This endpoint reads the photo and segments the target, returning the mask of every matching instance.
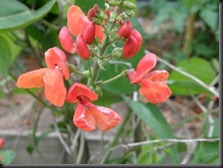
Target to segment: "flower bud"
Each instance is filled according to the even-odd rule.
[[[71,54],[73,54],[75,52],[74,41],[67,27],[65,26],[60,30],[59,35],[58,37],[61,45],[65,51]]]
[[[128,1],[124,1],[123,4],[124,7],[128,9],[132,9],[130,10],[135,9],[136,9],[136,5],[133,3]]]
[[[117,6],[121,3],[117,0],[109,0],[108,3],[110,6]]]
[[[123,25],[122,25],[118,31],[119,36],[127,39],[130,37],[132,30],[132,25],[130,21],[125,22]]]
[[[109,19],[110,17],[110,10],[109,9],[105,9],[105,14],[106,14]]]
[[[137,42],[137,46],[135,52],[135,54],[140,50],[142,43],[143,40],[141,35],[138,31],[134,29],[131,34],[131,36],[135,38]]]
[[[123,57],[128,59],[129,58],[133,57],[135,55],[135,51],[137,47],[137,42],[135,38],[131,36],[130,37],[125,43],[123,49]]]
[[[87,44],[90,44],[94,41],[95,37],[95,24],[96,23],[92,22],[89,24],[88,25],[83,34],[84,39]]]
[[[84,40],[83,36],[80,34],[77,36],[76,43],[76,50],[79,56],[86,60],[90,58],[90,52],[86,43]]]
[[[115,48],[112,52],[112,57],[116,58],[120,58],[122,55],[123,49],[121,48]]]
[[[93,20],[91,19],[97,14],[99,9],[97,4],[96,4],[92,7],[94,8],[92,8],[88,11],[87,16],[89,20]]]

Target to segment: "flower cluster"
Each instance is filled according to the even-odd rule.
[[[77,5],[73,5],[68,9],[67,18],[67,26],[62,27],[59,33],[58,38],[63,49],[63,51],[57,47],[50,48],[45,53],[46,68],[31,71],[20,75],[17,81],[17,87],[22,88],[44,88],[45,97],[52,104],[59,107],[63,106],[65,102],[72,103],[76,103],[73,118],[73,123],[79,128],[86,131],[92,131],[97,127],[103,131],[108,130],[118,125],[122,120],[118,113],[109,108],[93,104],[92,101],[98,100],[98,93],[99,83],[98,76],[101,66],[107,63],[111,58],[129,59],[136,55],[140,50],[143,40],[141,35],[137,30],[133,28],[132,23],[128,20],[129,10],[133,8],[130,2],[121,4],[113,4],[112,1],[107,1],[105,10],[100,9],[96,4],[88,11],[87,16]],[[138,64],[136,70],[131,69],[126,71],[127,76],[131,83],[141,85],[140,92],[147,98],[149,102],[156,103],[164,102],[171,94],[166,82],[168,75],[167,71],[158,71],[148,72],[156,65],[156,56],[150,53],[143,57]],[[78,55],[83,61],[87,60],[89,64],[87,73],[78,71],[73,64],[67,64],[67,59],[66,52],[70,55]],[[69,80],[70,73],[74,73],[87,77],[87,85],[75,81],[68,90],[64,84],[64,79]],[[117,41],[123,41],[123,47],[119,48],[115,45]],[[113,46],[113,50],[110,54],[107,50],[109,46]],[[118,77],[125,76],[122,72]],[[90,61],[95,62],[92,67]],[[118,58],[116,53],[113,51],[118,51]],[[106,81],[112,81],[110,78]]]

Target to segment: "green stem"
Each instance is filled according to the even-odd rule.
[[[123,135],[124,130],[125,126],[130,119],[132,114],[132,111],[130,110],[128,110],[125,117],[123,122],[118,131],[116,135],[112,141],[113,142],[109,143],[107,147],[109,150],[107,150],[107,151],[104,157],[101,161],[101,164],[106,163],[108,161],[109,157],[111,154],[112,150],[110,150],[112,148],[116,145],[120,137],[124,136]]]
[[[93,86],[91,85],[95,84],[96,81],[99,73],[100,67],[97,62],[97,60],[95,60],[94,65],[92,71],[92,75],[90,79],[89,78],[87,85],[89,86]],[[104,56],[104,54],[106,50],[109,45],[109,38],[107,35],[104,41],[104,42],[99,50],[98,55],[100,56]]]
[[[78,71],[74,65],[73,64],[69,64],[69,66],[70,70],[74,72],[75,74],[87,77],[89,77],[89,73],[85,73]]]
[[[103,81],[100,82],[99,80],[99,83],[101,85],[106,84],[118,79],[124,76],[125,72],[126,71],[122,71],[121,73],[114,77],[107,80]]]

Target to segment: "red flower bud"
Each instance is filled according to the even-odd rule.
[[[130,21],[128,21],[123,24],[122,25],[118,31],[119,36],[127,39],[128,38],[129,38],[132,32],[132,25]]]
[[[137,46],[135,52],[134,56],[140,49],[142,44],[142,42],[143,40],[141,35],[138,31],[134,29],[131,34],[131,36],[135,38],[137,42]]]
[[[123,57],[126,58],[130,58],[134,56],[135,55],[135,51],[137,48],[137,42],[135,38],[131,36],[130,37],[125,43],[123,49]]]
[[[75,52],[74,41],[67,27],[64,26],[60,31],[59,34],[58,38],[59,38],[60,43],[64,50],[71,54],[73,54]]]
[[[85,30],[83,34],[84,39],[87,44],[90,44],[94,41],[95,37],[95,30],[96,32],[95,27],[95,23],[93,22],[89,24],[88,25]]]
[[[110,10],[109,9],[105,9],[105,13],[108,17],[109,19],[110,17]]]
[[[0,149],[1,149],[4,143],[4,139],[2,138],[0,138]]]
[[[92,20],[92,18],[96,15],[94,14],[98,13],[98,5],[96,4],[92,7],[94,8],[89,9],[88,13],[87,14],[88,19],[91,20]]]
[[[86,43],[82,35],[81,34],[77,36],[76,43],[76,50],[79,56],[83,58],[84,59],[89,59],[90,55],[90,52]]]

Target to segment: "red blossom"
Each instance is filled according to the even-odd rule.
[[[121,117],[113,110],[109,108],[95,105],[90,102],[90,101],[94,101],[98,99],[98,95],[89,89],[86,85],[77,82],[71,86],[68,92],[68,94],[66,100],[71,103],[77,103],[73,118],[73,123],[79,128],[86,131],[91,131],[95,129],[97,125],[97,127],[102,130],[105,131],[114,127],[118,125],[121,121]]]
[[[148,53],[140,60],[137,66],[136,70],[131,70],[127,71],[127,75],[131,83],[133,83],[141,85],[139,92],[150,102],[155,104],[165,102],[172,93],[168,86],[167,87],[166,81],[169,77],[169,73],[165,70],[157,70],[150,72],[152,68],[156,65],[157,58],[155,54],[149,53]]]
[[[43,68],[25,73],[19,76],[17,80],[16,86],[20,88],[44,88],[45,95],[48,100],[53,104],[59,107],[63,105],[65,100],[67,91],[64,85],[63,78],[68,79],[69,77],[69,70],[66,64],[66,56],[64,52],[58,48],[54,47],[49,49],[45,52],[45,60],[48,68]]]

